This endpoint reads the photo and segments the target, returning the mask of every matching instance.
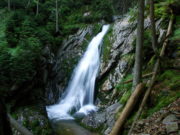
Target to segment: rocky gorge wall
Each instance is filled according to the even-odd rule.
[[[123,107],[123,103],[121,105],[119,101],[125,92],[125,91],[121,92],[117,92],[116,86],[120,83],[124,76],[126,76],[129,72],[131,75],[133,71],[134,53],[136,33],[136,29],[137,21],[131,21],[131,16],[127,14],[118,19],[112,23],[109,31],[105,37],[102,48],[101,61],[100,72],[97,81],[96,93],[97,93],[96,101],[96,105],[99,107],[99,111],[86,117],[82,119],[81,123],[87,127],[95,129],[100,129],[100,132],[106,135],[110,132],[115,121],[116,115],[118,113],[119,109]],[[59,97],[62,93],[67,85],[67,83],[73,70],[93,36],[97,34],[100,30],[102,23],[96,25],[90,25],[84,28],[78,30],[76,34],[70,36],[62,42],[63,43],[59,49],[57,56],[53,58],[55,62],[50,73],[51,73],[51,77],[48,79],[48,83],[46,89],[46,96],[47,104],[51,104],[56,103],[59,99]],[[156,21],[156,26],[158,30],[159,40],[158,38],[159,43],[165,35],[165,30],[161,29],[161,20]],[[148,16],[145,20],[145,29],[150,28],[150,20]],[[117,93],[119,94],[117,98]]]

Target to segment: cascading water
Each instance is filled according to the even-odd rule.
[[[93,105],[94,99],[94,95],[95,79],[96,79],[99,68],[100,62],[100,49],[102,41],[104,36],[107,32],[109,27],[109,25],[104,25],[101,32],[91,40],[85,53],[81,59],[77,66],[74,70],[70,81],[69,84],[59,102],[60,103],[51,106],[47,106],[46,108],[48,115],[49,118],[52,119],[62,120],[63,119],[73,119],[73,118],[70,113],[75,112],[77,112],[82,113],[86,115],[90,112],[92,111],[96,111],[97,108]]]

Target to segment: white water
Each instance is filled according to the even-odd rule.
[[[51,106],[46,107],[47,112],[50,119],[59,119],[57,120],[66,119],[73,119],[73,118],[70,113],[74,112],[78,112],[82,113],[86,115],[90,113],[91,111],[95,111],[98,109],[93,105],[94,99],[94,94],[95,82],[99,68],[100,62],[100,49],[102,41],[104,36],[107,32],[109,27],[109,25],[104,25],[101,32],[94,37],[89,44],[87,49],[77,66],[74,70],[70,81],[67,88],[66,89],[64,94],[59,103]]]

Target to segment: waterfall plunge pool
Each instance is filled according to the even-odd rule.
[[[98,135],[97,133],[93,133],[84,128],[79,125],[73,120],[59,120],[61,121],[56,121],[56,122],[52,124],[54,129],[55,129],[56,134],[59,135]]]

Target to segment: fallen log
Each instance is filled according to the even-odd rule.
[[[157,60],[154,66],[154,70],[153,75],[147,90],[145,94],[145,96],[144,96],[138,111],[135,117],[131,127],[129,131],[128,135],[132,135],[131,134],[136,123],[136,122],[141,114],[142,110],[143,110],[144,106],[145,105],[148,98],[152,89],[156,79],[156,75],[158,74],[158,71],[160,63],[160,59],[161,58],[163,57],[165,53],[165,50],[168,44],[168,39],[167,37],[163,44],[163,46],[161,50],[160,54],[160,58],[159,57]],[[170,35],[172,31],[173,19],[174,19],[173,16],[172,16],[169,22],[168,28],[166,36],[169,36]]]
[[[11,126],[17,130],[23,135],[33,135],[28,129],[21,125],[13,118],[12,118],[10,114],[8,114],[9,119]]]
[[[143,93],[143,88],[144,90],[145,86],[143,83],[139,83],[141,84],[138,84],[135,90],[135,92],[134,90],[128,101],[126,104],[126,105],[123,110],[115,124],[110,134],[111,135],[118,135],[122,134],[121,131],[122,128],[124,123],[134,107],[137,101],[139,96]]]
[[[152,76],[153,74],[153,72],[146,74],[141,77],[143,78],[147,78]],[[129,79],[131,80],[128,80],[124,82],[121,83],[125,84],[129,83],[133,81],[133,79]]]

